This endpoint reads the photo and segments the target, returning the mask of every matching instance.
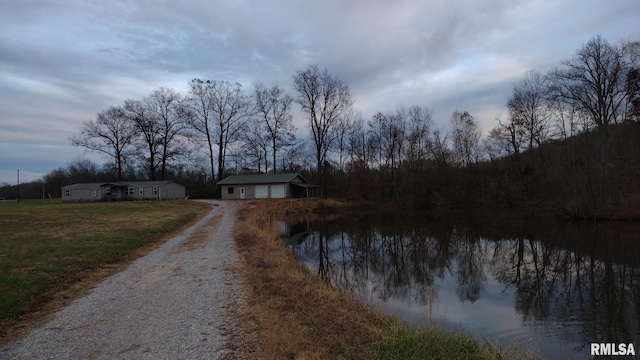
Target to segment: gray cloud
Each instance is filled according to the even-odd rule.
[[[342,78],[351,88],[357,105],[367,119],[376,111],[391,111],[402,105],[422,104],[434,108],[438,126],[445,128],[454,109],[468,110],[486,127],[492,126],[494,117],[502,112],[512,84],[527,71],[534,68],[544,72],[569,57],[588,39],[600,33],[610,41],[640,38],[640,4],[635,0],[604,2],[596,0],[570,1],[447,0],[423,1],[413,0],[296,1],[112,1],[108,2],[4,0],[0,20],[0,144],[16,149],[26,147],[35,151],[24,152],[21,163],[29,163],[28,157],[47,158],[46,162],[33,163],[32,171],[44,173],[67,163],[83,151],[69,146],[68,137],[97,112],[132,97],[142,97],[161,85],[184,91],[189,80],[194,77],[237,81],[249,86],[254,82],[276,83],[289,88],[295,71],[316,63]],[[0,154],[0,170],[17,166],[3,150]],[[59,151],[48,151],[46,146],[56,146]],[[296,113],[302,132],[305,125]]]

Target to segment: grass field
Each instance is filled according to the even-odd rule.
[[[55,295],[102,268],[113,267],[140,255],[140,250],[158,243],[173,231],[177,230],[206,211],[209,205],[190,201],[83,203],[63,203],[55,199],[50,201],[34,200],[17,202],[11,201],[0,201],[0,337],[4,332],[4,327],[35,311],[52,299]]]

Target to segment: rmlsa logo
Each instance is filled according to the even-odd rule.
[[[635,350],[634,344],[632,343],[624,344],[626,343],[591,343],[590,350],[590,355],[593,356],[597,355],[614,356],[619,355],[621,356],[636,355]]]

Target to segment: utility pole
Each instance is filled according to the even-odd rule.
[[[20,201],[20,181],[19,168],[17,171],[17,203],[21,202]]]

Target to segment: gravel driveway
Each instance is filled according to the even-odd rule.
[[[192,226],[143,257],[132,263],[121,272],[101,282],[87,294],[53,315],[48,323],[0,350],[0,359],[217,359],[228,353],[224,346],[230,336],[239,331],[229,320],[228,309],[238,306],[240,285],[228,268],[238,259],[231,234],[234,218],[234,203],[206,201],[212,205],[212,211]]]

